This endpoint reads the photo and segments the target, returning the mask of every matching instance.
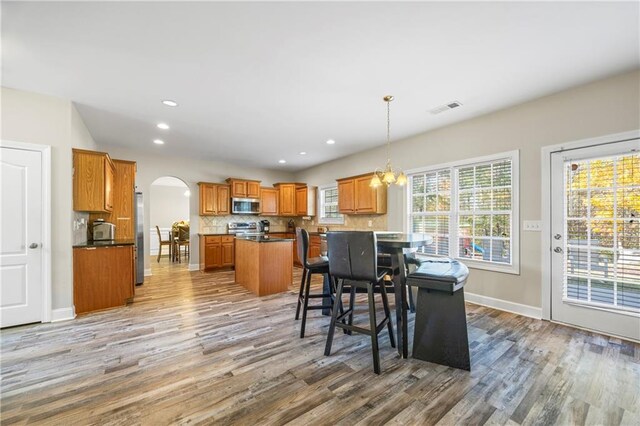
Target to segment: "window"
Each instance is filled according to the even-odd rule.
[[[344,216],[338,212],[338,192],[337,185],[327,185],[319,188],[319,215],[318,224],[344,224]]]
[[[419,248],[420,253],[447,256],[462,259],[472,267],[503,272],[519,273],[518,244],[518,232],[514,225],[518,223],[517,177],[518,151],[428,168],[410,171],[408,228],[409,232],[429,233],[434,239],[433,244]]]

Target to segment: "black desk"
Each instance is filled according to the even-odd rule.
[[[407,313],[408,309],[406,279],[406,272],[404,260],[403,249],[408,248],[417,248],[426,245],[432,244],[433,240],[431,236],[424,234],[397,234],[385,233],[377,235],[378,252],[383,253],[387,253],[391,255],[392,267],[394,271],[399,271],[399,274],[393,277],[395,293],[396,307],[396,330],[398,345],[398,352],[404,358],[408,358],[408,340]],[[325,293],[329,291],[329,282],[325,277],[324,284]],[[325,309],[322,314],[329,315],[329,310]],[[326,304],[330,304],[327,300],[322,302]]]

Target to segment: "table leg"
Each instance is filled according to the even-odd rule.
[[[398,274],[393,276],[396,305],[396,319],[398,346],[398,351],[402,358],[408,358],[408,329],[407,300],[406,277],[406,272],[402,248],[392,251],[391,254],[392,267],[394,271],[398,271]]]

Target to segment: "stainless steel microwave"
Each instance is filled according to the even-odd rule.
[[[260,199],[242,198],[232,198],[231,202],[232,204],[232,214],[260,214]]]

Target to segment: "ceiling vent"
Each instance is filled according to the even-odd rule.
[[[462,105],[459,101],[453,101],[446,104],[436,107],[429,111],[431,114],[435,115],[441,113],[445,111],[459,107]]]

